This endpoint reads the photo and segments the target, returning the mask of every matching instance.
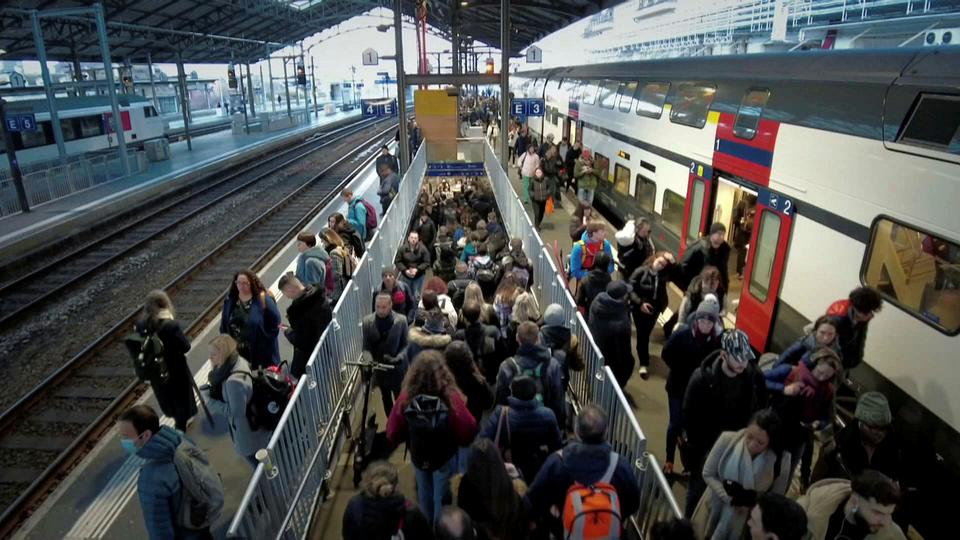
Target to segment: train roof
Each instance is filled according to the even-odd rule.
[[[110,96],[85,96],[81,97],[56,97],[56,105],[58,111],[104,107],[110,108],[111,104]],[[46,99],[30,99],[26,100],[7,101],[7,107],[10,112],[31,112],[35,114],[49,114],[49,107]],[[123,107],[152,104],[149,99],[136,95],[122,94],[117,96],[118,104]]]

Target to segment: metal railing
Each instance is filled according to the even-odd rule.
[[[503,223],[510,237],[523,239],[523,251],[534,264],[534,284],[532,289],[542,311],[548,304],[559,304],[564,311],[564,317],[579,340],[579,348],[585,364],[584,371],[571,371],[569,388],[576,408],[592,402],[608,413],[610,426],[608,436],[612,448],[634,464],[641,488],[641,507],[631,520],[636,532],[644,537],[653,523],[672,517],[683,517],[680,509],[655,457],[646,451],[646,439],[632,410],[609,367],[605,367],[603,357],[558,268],[552,255],[535,229],[507,174],[503,171],[493,148],[486,143],[484,161]]]
[[[346,362],[359,360],[362,350],[362,318],[372,312],[371,297],[381,281],[382,264],[392,264],[396,251],[405,237],[410,217],[413,213],[426,167],[425,150],[421,148],[403,178],[399,190],[334,310],[333,320],[324,332],[264,453],[238,509],[226,534],[232,538],[304,538],[308,534],[316,505],[338,457],[343,440],[344,420],[355,406],[359,393],[359,376],[356,368],[347,366]]]
[[[116,180],[125,177],[119,149],[114,150],[92,156],[68,156],[64,162],[48,161],[27,164],[21,167],[24,186],[30,207],[43,204],[112,180]],[[21,211],[10,169],[2,168],[0,172],[0,217],[13,214]],[[130,149],[127,154],[130,158],[131,174],[138,174],[146,169],[147,162],[144,152]]]

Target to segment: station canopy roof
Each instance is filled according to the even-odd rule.
[[[133,62],[142,63],[149,51],[154,62],[175,62],[180,52],[185,63],[227,63],[231,61],[254,61],[276,50],[378,7],[392,7],[392,0],[102,0],[112,61],[117,62],[129,57]],[[511,0],[512,29],[510,50],[514,54],[548,34],[623,0]],[[500,0],[427,0],[429,24],[449,37],[453,13],[457,12],[463,36],[497,47],[500,43]],[[48,60],[100,62],[99,42],[92,14],[40,18]],[[0,48],[6,51],[0,59],[37,59],[29,10],[49,11],[90,6],[90,2],[70,0],[13,0],[0,9]],[[416,12],[416,0],[403,0],[404,14],[412,17]]]

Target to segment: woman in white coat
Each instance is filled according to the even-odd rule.
[[[758,496],[770,492],[784,494],[789,484],[791,454],[782,450],[782,423],[777,414],[768,408],[757,412],[747,427],[735,432],[723,432],[714,445],[704,464],[703,477],[708,488],[702,496],[692,517],[692,521],[699,538],[718,540],[738,540],[742,538],[750,512]]]

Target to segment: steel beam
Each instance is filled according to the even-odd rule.
[[[184,131],[188,147],[188,151],[192,151],[192,138],[190,133],[189,120],[189,98],[187,94],[186,79],[182,57],[178,54],[177,60],[178,84],[180,89],[181,109],[184,126]]]
[[[500,162],[504,171],[509,172],[508,167],[508,137],[510,116],[509,89],[510,30],[511,25],[510,0],[501,0],[501,71],[499,77],[501,95],[500,116],[500,123],[501,127],[499,139],[500,145]]]
[[[500,76],[496,74],[476,73],[468,74],[444,74],[406,75],[405,79],[408,86],[427,85],[449,85],[453,86],[472,85],[495,85],[501,82]]]
[[[65,163],[66,153],[65,144],[56,104],[54,91],[47,61],[44,40],[40,24],[38,12],[33,12],[31,17],[33,29],[33,35],[41,70],[51,123],[60,161]]]
[[[401,171],[407,171],[411,159],[407,123],[407,115],[405,95],[405,89],[407,84],[403,61],[402,22],[402,0],[395,0],[393,9],[394,19],[396,73],[398,92],[398,114],[399,134],[398,155]]]

